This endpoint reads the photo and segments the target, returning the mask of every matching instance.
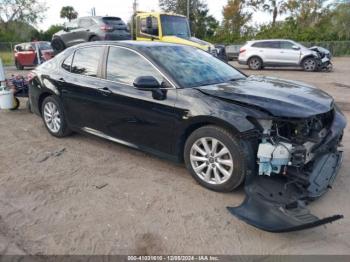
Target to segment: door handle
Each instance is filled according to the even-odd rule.
[[[59,82],[63,82],[66,83],[65,79],[62,77],[58,79]]]
[[[107,87],[103,87],[105,88],[100,88],[98,89],[101,94],[105,96],[107,96],[111,94],[113,92]]]

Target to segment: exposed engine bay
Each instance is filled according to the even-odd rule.
[[[285,121],[279,120],[275,121],[271,120],[260,120],[259,122],[263,129],[262,141],[259,145],[257,156],[259,165],[259,175],[266,175],[271,176],[271,173],[278,174],[286,174],[289,167],[301,168],[308,163],[314,158],[313,148],[320,143],[326,136],[333,118],[333,111],[326,114],[318,115],[309,119],[299,120],[291,120]]]
[[[315,52],[318,63],[318,70],[321,71],[331,72],[333,70],[333,66],[331,60],[331,55],[330,51],[322,47],[316,46],[314,46],[310,48],[309,49]]]
[[[257,161],[258,169],[256,174],[252,174],[246,179],[245,188],[247,196],[242,205],[234,208],[228,207],[229,211],[240,219],[260,229],[271,232],[286,232],[300,230],[322,225],[343,218],[342,214],[321,219],[311,214],[306,207],[309,202],[321,196],[330,189],[337,174],[342,160],[342,153],[339,149],[343,129],[338,127],[345,127],[345,121],[342,115],[335,110],[305,119],[277,119],[257,120],[261,127],[257,151]]]

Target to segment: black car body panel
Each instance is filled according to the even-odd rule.
[[[280,117],[301,118],[305,118],[330,111],[334,102],[332,97],[318,89],[300,83],[269,77],[249,77],[248,79],[238,80],[214,86],[207,86],[198,89],[207,94],[236,102],[243,103],[247,105],[253,105],[269,112],[274,116]]]
[[[188,88],[184,88],[171,72],[163,68],[161,61],[154,59],[149,49],[164,46],[179,46],[174,44],[127,41],[123,42],[108,42],[88,43],[67,49],[52,60],[34,70],[34,77],[30,82],[30,101],[33,112],[41,116],[41,104],[44,98],[49,95],[57,96],[62,102],[64,112],[69,126],[73,131],[89,133],[170,159],[181,162],[183,158],[184,146],[187,137],[197,128],[208,125],[214,125],[223,127],[250,146],[254,154],[258,152],[259,145],[280,139],[294,145],[296,149],[291,160],[292,166],[280,174],[271,174],[271,177],[260,176],[257,170],[260,161],[253,154],[250,174],[247,178],[245,187],[247,198],[240,207],[228,209],[231,213],[248,223],[261,229],[273,232],[284,232],[308,228],[337,220],[342,216],[335,216],[321,220],[309,213],[305,206],[308,201],[318,198],[328,190],[335,178],[341,163],[341,151],[338,149],[346,123],[345,118],[329,95],[317,89],[302,83],[265,77],[246,77],[243,73],[240,78],[221,83]],[[141,55],[157,68],[166,80],[165,85],[153,91],[145,91],[119,82],[106,80],[106,61],[111,47],[125,48]],[[99,68],[96,77],[84,76],[67,71],[62,68],[62,63],[76,51],[87,47],[103,47],[97,62]],[[271,122],[270,133],[263,128],[265,119]]]

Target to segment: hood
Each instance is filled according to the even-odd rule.
[[[195,47],[205,50],[203,51],[208,51],[210,47],[210,49],[216,48],[211,44],[207,42],[194,37],[188,37],[170,36],[163,36],[162,41],[172,43],[174,43],[186,45]]]
[[[326,93],[309,85],[295,81],[290,81],[276,78],[251,76],[251,77],[230,82],[216,85],[205,86],[196,88],[205,94],[239,103],[241,103],[258,107],[269,112],[274,116],[278,117],[305,118],[328,112],[333,108],[333,98]]]

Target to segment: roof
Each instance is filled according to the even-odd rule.
[[[143,47],[151,47],[170,46],[183,46],[180,44],[170,43],[151,41],[141,41],[130,40],[126,41],[101,41],[89,42],[83,43],[72,47],[92,46],[97,45],[110,45],[126,47],[137,49]]]
[[[139,11],[138,10],[137,15],[140,15],[147,14],[152,16],[163,15],[175,16],[184,17],[186,18],[186,16],[180,14],[172,13],[168,12],[170,13],[162,12],[147,12]]]
[[[294,41],[290,39],[259,39],[257,40],[251,40],[248,42],[257,42],[270,41],[274,42],[275,41]]]

